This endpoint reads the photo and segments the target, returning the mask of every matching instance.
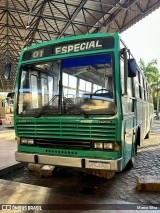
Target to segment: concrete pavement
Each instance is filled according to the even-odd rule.
[[[96,199],[84,196],[83,198],[79,198],[68,196],[61,195],[56,192],[55,189],[44,187],[37,186],[21,183],[11,182],[13,181],[0,180],[0,209],[5,208],[9,209],[10,211],[4,211],[9,213],[12,210],[16,210],[16,213],[23,212],[23,209],[32,208],[30,207],[38,209],[31,212],[41,212],[41,208],[45,212],[74,212],[86,212],[90,213],[93,212],[98,213],[96,212],[120,213],[127,212],[134,213],[136,212],[141,213],[143,212],[142,208],[151,208],[152,206],[150,205],[132,204],[128,202],[114,200],[106,198],[102,199]],[[152,210],[145,210],[145,212],[150,213]],[[159,210],[153,212],[159,212]]]
[[[0,176],[5,174],[11,171],[16,168],[18,168],[22,166],[20,163],[15,160],[15,152],[17,148],[17,144],[15,140],[15,136],[14,129],[12,128],[4,128],[4,126],[0,126]]]

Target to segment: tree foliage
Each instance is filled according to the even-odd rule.
[[[157,101],[157,97],[160,96],[160,90],[159,86],[160,82],[160,75],[159,71],[157,67],[157,59],[153,59],[149,62],[146,64],[143,59],[140,59],[139,66],[144,73],[145,77],[146,76],[149,83],[150,84],[151,84],[153,90],[154,104],[156,109]]]
[[[157,59],[153,59],[149,62],[146,65],[143,59],[140,59],[139,65],[142,70],[147,78],[148,81],[151,85],[158,84],[159,79],[160,81],[160,76],[157,66]]]

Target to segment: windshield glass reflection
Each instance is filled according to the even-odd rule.
[[[104,54],[102,55],[87,56],[65,59],[61,61],[56,61],[33,64],[22,66],[21,79],[19,90],[18,103],[18,114],[22,116],[39,116],[72,115],[81,115],[85,117],[89,115],[115,114],[114,90],[113,83],[113,77],[112,58],[110,54]]]

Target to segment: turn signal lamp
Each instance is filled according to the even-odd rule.
[[[17,143],[17,145],[20,145],[20,137],[16,137]]]

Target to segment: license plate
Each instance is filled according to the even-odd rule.
[[[110,169],[110,163],[108,162],[99,161],[95,161],[89,160],[88,166],[89,168],[100,169]]]

